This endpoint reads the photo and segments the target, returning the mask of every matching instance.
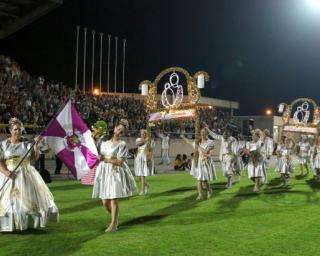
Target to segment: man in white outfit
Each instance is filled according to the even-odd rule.
[[[236,156],[233,151],[234,151],[234,147],[237,142],[235,138],[231,136],[232,132],[229,128],[226,128],[223,134],[224,135],[219,135],[214,132],[210,130],[206,127],[209,133],[209,136],[217,140],[220,140],[221,142],[219,158],[221,162],[223,173],[223,174],[227,179],[226,189],[231,187],[233,183],[232,179],[234,174],[236,161]]]
[[[265,169],[266,171],[268,167],[268,163],[273,153],[274,149],[274,142],[270,135],[270,131],[267,129],[266,129],[262,132],[261,130],[260,134],[260,138],[262,145],[260,152],[262,154],[264,161],[265,165]]]
[[[310,163],[311,151],[311,146],[306,135],[301,135],[301,141],[298,143],[297,148],[299,160],[300,168],[302,177],[304,174],[303,170],[305,167],[306,171],[306,175],[310,174],[309,173],[309,169],[308,164]]]
[[[158,136],[159,137],[162,139],[161,148],[161,160],[160,164],[163,164],[170,165],[169,149],[170,143],[169,145],[170,139],[170,138],[168,134],[163,134],[159,133]]]

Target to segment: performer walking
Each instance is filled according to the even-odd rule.
[[[241,174],[243,169],[244,169],[243,155],[244,148],[246,147],[246,142],[242,140],[240,136],[239,135],[236,139],[236,143],[233,144],[233,153],[235,156],[235,165],[234,170],[235,168],[234,174],[238,176],[238,177],[237,181],[239,182],[241,178]]]
[[[128,127],[128,123],[127,120],[121,119],[118,125],[115,125],[113,137],[109,140],[101,142],[100,151],[100,162],[97,167],[96,176],[93,191],[93,198],[101,198],[103,205],[110,214],[112,219],[110,224],[105,231],[108,232],[116,231],[118,226],[119,214],[118,198],[125,198],[131,196],[136,187],[135,181],[127,163],[128,148],[125,142],[121,138],[123,134]]]
[[[308,164],[310,163],[311,147],[310,142],[309,144],[307,136],[303,135],[301,136],[301,140],[298,144],[297,146],[297,150],[299,161],[301,174],[303,177],[304,173],[304,169],[306,169],[306,177],[309,173],[309,169]]]
[[[139,177],[141,182],[141,190],[139,194],[140,195],[144,195],[148,192],[149,188],[149,184],[147,182],[146,177],[154,175],[154,160],[153,155],[154,141],[149,138],[148,139],[148,135],[147,130],[141,128],[140,133],[140,137],[136,139],[136,144],[138,147],[138,151],[134,161],[134,172],[135,176]]]
[[[232,135],[232,134],[231,130],[227,127],[225,129],[223,133],[223,135],[219,135],[212,131],[206,126],[206,128],[209,134],[209,136],[217,140],[221,141],[220,151],[219,158],[221,162],[223,173],[223,174],[227,179],[226,189],[232,187],[233,181],[232,179],[234,174],[236,161],[236,155],[234,154],[234,150],[236,146],[236,139],[230,135]]]
[[[314,175],[317,181],[320,182],[320,138],[319,136],[316,140],[315,146],[314,147],[312,157],[313,155],[312,162],[314,164],[312,164],[314,171]]]
[[[281,175],[282,181],[283,179],[284,184],[290,184],[291,180],[291,173],[293,173],[293,166],[291,158],[292,151],[292,147],[290,145],[290,141],[288,138],[284,138],[284,142],[278,144],[277,151],[278,160],[277,164],[276,169]]]
[[[170,144],[170,139],[169,134],[163,134],[159,133],[156,135],[162,139],[161,146],[161,162],[159,164],[171,165],[170,164],[169,150]]]
[[[217,177],[212,155],[210,154],[214,147],[214,142],[208,138],[208,131],[204,127],[201,131],[201,139],[198,147],[199,155],[198,162],[196,166],[194,163],[194,159],[191,169],[191,173],[193,177],[197,179],[197,185],[198,195],[196,200],[203,200],[203,191],[205,187],[207,191],[207,198],[210,198],[212,195],[212,189],[210,186],[209,182],[216,179]],[[191,145],[195,148],[195,142],[187,139],[185,137],[182,133],[181,138],[187,143]]]
[[[245,153],[250,155],[249,156],[249,162],[247,167],[248,169],[248,177],[252,180],[253,180],[255,184],[253,192],[259,192],[260,190],[260,183],[264,183],[266,176],[264,161],[263,157],[260,151],[262,146],[259,134],[256,130],[252,135],[252,141],[248,143],[248,149],[245,149]]]
[[[28,229],[28,217],[31,216],[34,222],[33,225],[34,228],[45,227],[48,219],[58,221],[59,216],[58,209],[55,204],[54,199],[51,193],[38,172],[30,163],[30,159],[39,157],[38,141],[42,138],[38,135],[35,139],[34,149],[31,149],[32,144],[22,137],[23,124],[18,118],[12,118],[9,122],[10,138],[1,142],[0,147],[0,224],[0,231],[4,231],[11,232],[17,230],[21,231]],[[18,165],[29,149],[31,150],[18,167]]]
[[[261,148],[261,153],[263,157],[266,172],[267,172],[269,163],[269,161],[273,153],[274,149],[274,142],[270,135],[270,131],[268,129],[264,129],[266,130],[260,131],[260,138],[262,147]],[[267,181],[268,180],[264,181],[267,182]]]

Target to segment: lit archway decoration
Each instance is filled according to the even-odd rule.
[[[146,80],[143,81],[139,84],[139,88],[143,91],[147,88],[147,94],[142,93],[146,96],[146,105],[148,118],[147,129],[150,137],[150,125],[154,125],[161,122],[189,120],[195,120],[195,161],[198,161],[198,153],[197,149],[200,141],[200,124],[199,105],[198,105],[201,95],[200,91],[198,87],[203,88],[204,82],[209,80],[209,76],[207,72],[203,71],[199,71],[192,76],[184,69],[180,67],[172,67],[166,69],[159,73],[153,82]],[[161,94],[161,104],[159,107],[157,93],[160,82],[169,74],[169,79],[164,83],[164,87]],[[183,75],[187,84],[187,96],[185,101],[184,97],[184,90],[181,82],[182,80],[179,74]],[[199,87],[199,77],[202,78],[202,83]],[[198,78],[198,84],[196,83]]]
[[[299,98],[289,103],[291,104],[281,103],[279,106],[279,113],[282,114],[283,124],[283,132],[292,132],[309,134],[318,135],[319,131],[320,119],[320,109],[314,100],[307,98]]]

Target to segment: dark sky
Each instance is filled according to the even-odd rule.
[[[65,0],[62,6],[0,42],[1,46],[0,51],[6,55],[11,56],[28,72],[35,75],[43,74],[47,79],[66,82],[72,86],[74,82],[74,74],[76,25],[86,26],[91,29],[127,39],[126,90],[135,93],[139,82],[146,79],[153,80],[158,73],[166,67],[175,66],[185,67],[192,75],[199,70],[206,70],[212,78],[202,92],[203,96],[240,101],[241,107],[239,114],[262,114],[265,108],[270,106],[275,108],[281,102],[289,102],[298,97],[310,97],[320,102],[320,13],[306,4],[307,0],[107,0]],[[91,37],[89,37],[87,71],[88,85],[90,84],[91,56]],[[106,52],[107,40],[105,40],[104,48],[103,79],[104,85],[106,80]],[[79,51],[80,55],[79,81],[82,81],[82,40]],[[98,81],[98,68],[95,81]],[[83,33],[79,38],[83,39]],[[111,80],[113,85],[113,74]]]

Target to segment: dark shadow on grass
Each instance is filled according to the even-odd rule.
[[[90,188],[89,186],[86,186],[79,183],[72,183],[74,184],[59,186],[53,186],[51,187],[50,185],[49,189],[52,191],[67,190],[72,190],[85,189],[83,190]]]
[[[278,186],[282,184],[283,182],[282,178],[281,177],[277,177],[269,181],[267,186],[269,187],[272,186],[270,187],[274,186]]]
[[[151,198],[162,196],[173,196],[175,194],[191,191],[195,191],[196,189],[196,187],[195,186],[191,186],[189,187],[184,187],[176,188],[165,191],[158,193],[151,193],[146,195]]]
[[[296,175],[295,178],[297,180],[305,180],[303,179],[307,178],[308,175],[306,174],[303,175],[299,174],[300,175]]]
[[[20,231],[6,232],[0,233],[0,234],[11,235],[22,235],[20,236],[27,235],[44,235],[48,234],[47,228],[39,229],[29,228],[26,230]]]
[[[316,192],[318,190],[320,190],[320,184],[317,180],[313,178],[314,179],[310,179],[306,181],[306,182],[313,191]]]
[[[255,192],[253,192],[253,185],[249,185],[245,187],[240,187],[239,189],[233,197],[226,199],[225,199],[218,201],[219,209],[218,207],[218,212],[230,212],[235,210],[240,206],[241,202],[242,202],[251,198],[257,197],[259,194]]]
[[[64,208],[59,209],[60,213],[61,214],[65,214],[78,212],[82,211],[87,210],[98,207],[102,207],[101,205],[101,201],[95,200],[91,200],[80,204],[75,205],[70,207]]]
[[[292,187],[286,186],[285,187],[270,189],[271,190],[266,190],[265,189],[264,194],[268,195],[272,195],[276,194],[278,195],[286,193],[291,194],[302,194],[306,192],[302,191],[290,191],[290,188]]]
[[[216,182],[215,184],[214,182],[214,187],[215,185],[220,186],[224,186],[228,183],[226,182]]]
[[[172,204],[168,206],[153,212],[149,214],[132,219],[120,224],[121,228],[129,227],[130,226],[149,223],[156,222],[170,216],[172,216],[180,213],[186,211],[193,209],[200,203],[203,201],[208,200],[206,199],[196,201],[197,194],[193,194],[180,200],[175,204]],[[213,198],[214,198],[222,191],[224,190],[220,189],[217,189],[213,184]],[[195,187],[192,187],[193,190],[195,190]],[[206,195],[206,193],[203,194]],[[173,189],[176,190],[178,189]]]
[[[158,221],[165,218],[169,216],[168,214],[161,214],[157,215],[153,213],[152,214],[154,215],[146,215],[139,217],[133,219],[125,222],[124,223],[120,223],[120,225],[119,227],[123,228],[135,225],[144,224],[151,222]]]

